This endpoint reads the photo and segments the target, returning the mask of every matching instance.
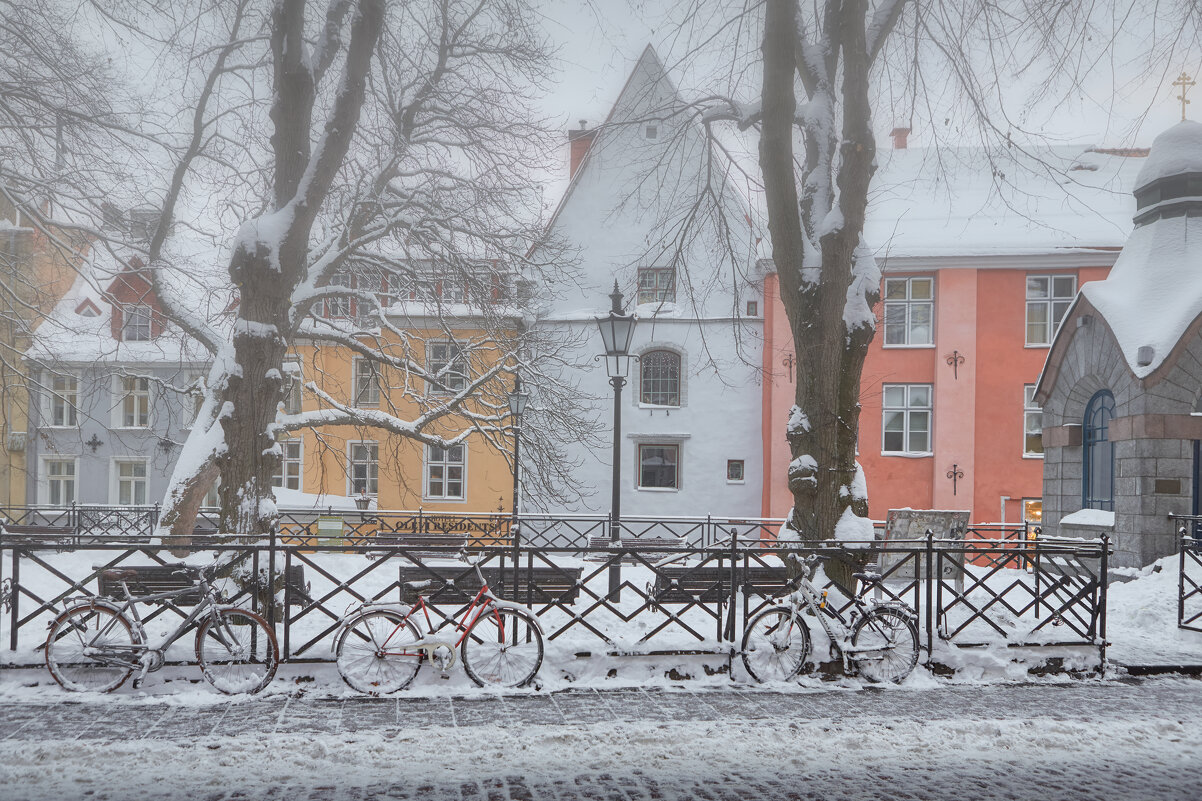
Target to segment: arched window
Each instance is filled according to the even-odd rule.
[[[1113,395],[1107,390],[1099,390],[1091,399],[1087,405],[1083,421],[1083,477],[1082,481],[1083,497],[1082,502],[1083,508],[1088,508],[1113,511],[1114,507],[1113,479],[1114,473],[1113,444],[1108,437],[1108,424],[1115,415],[1115,403]]]
[[[680,406],[680,377],[681,359],[679,354],[666,350],[656,350],[642,354],[640,361],[640,402],[647,405],[668,406]]]

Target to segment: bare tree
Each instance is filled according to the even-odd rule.
[[[676,13],[676,68],[697,86],[693,97],[663,112],[705,124],[718,151],[730,155],[694,206],[717,210],[712,187],[734,181],[750,184],[761,199],[797,360],[795,398],[786,429],[792,457],[787,476],[794,501],[789,524],[804,541],[871,537],[866,487],[856,459],[861,371],[875,331],[880,275],[871,251],[884,243],[866,243],[862,237],[876,160],[874,115],[892,115],[894,121],[923,120],[934,142],[984,143],[986,157],[1021,150],[1038,162],[1032,146],[1041,132],[1026,121],[1040,104],[1055,108],[1078,97],[1094,73],[1120,57],[1143,66],[1137,77],[1150,82],[1202,56],[1202,12],[1196,3],[1116,0],[1081,3],[994,2],[917,2],[913,0],[750,0],[742,4],[696,3]],[[758,139],[746,159],[738,151],[745,138]],[[1006,181],[1003,171],[995,169],[995,181]]]
[[[38,0],[13,6],[0,31],[31,56],[4,60],[0,81],[0,190],[46,233],[70,231],[122,269],[136,254],[163,313],[181,334],[210,353],[213,367],[194,387],[201,405],[170,482],[161,526],[187,532],[199,497],[220,473],[221,530],[252,538],[276,526],[271,481],[280,464],[279,436],[300,428],[344,425],[375,428],[428,445],[448,448],[475,434],[500,447],[511,433],[505,396],[515,374],[536,393],[524,438],[533,492],[564,492],[557,442],[590,434],[572,387],[552,378],[570,357],[559,343],[543,341],[525,327],[523,302],[532,284],[550,280],[545,266],[526,257],[543,224],[541,198],[531,178],[551,148],[530,102],[548,67],[548,50],[527,0],[330,0],[320,4],[303,0],[156,3],[133,0]],[[392,402],[370,408],[308,376],[306,410],[285,413],[285,355],[303,346],[343,348],[370,363]],[[430,337],[456,341],[452,357],[432,362],[425,348]],[[72,57],[103,70],[71,69]]]

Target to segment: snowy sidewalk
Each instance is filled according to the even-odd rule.
[[[1189,799],[1202,798],[1202,680],[1167,678],[1119,681],[948,687],[926,690],[589,690],[501,696],[358,698],[283,696],[184,705],[157,698],[54,703],[41,699],[0,703],[0,797],[7,799],[324,799],[354,801],[388,798],[477,801],[708,799],[1045,799]]]

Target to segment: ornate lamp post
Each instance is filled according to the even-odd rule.
[[[634,315],[625,313],[622,304],[623,297],[615,279],[613,291],[610,295],[611,307],[608,316],[595,318],[602,336],[607,373],[614,392],[613,452],[612,461],[612,491],[610,521],[610,538],[613,543],[620,543],[621,489],[621,393],[629,372],[630,356],[629,352],[636,322]],[[615,602],[618,598],[620,581],[620,569],[615,563],[610,570],[610,596]]]
[[[529,395],[521,390],[520,376],[515,374],[513,390],[508,393],[508,402],[513,425],[513,489],[512,512],[512,526],[516,527],[518,522],[520,490],[520,467],[519,463],[521,424],[521,418],[527,403]]]

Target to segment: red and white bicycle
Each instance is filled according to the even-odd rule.
[[[532,681],[540,668],[544,652],[542,631],[537,616],[524,607],[495,597],[479,568],[480,560],[471,563],[482,586],[455,625],[454,631],[459,633],[455,641],[437,638],[426,597],[441,586],[434,581],[411,585],[417,592],[417,601],[408,609],[396,604],[365,604],[347,616],[335,638],[336,663],[346,684],[361,692],[375,695],[396,692],[411,684],[424,661],[431,660],[445,675],[455,663],[458,648],[466,674],[479,686],[523,687]],[[427,632],[424,636],[414,621],[425,617]]]

